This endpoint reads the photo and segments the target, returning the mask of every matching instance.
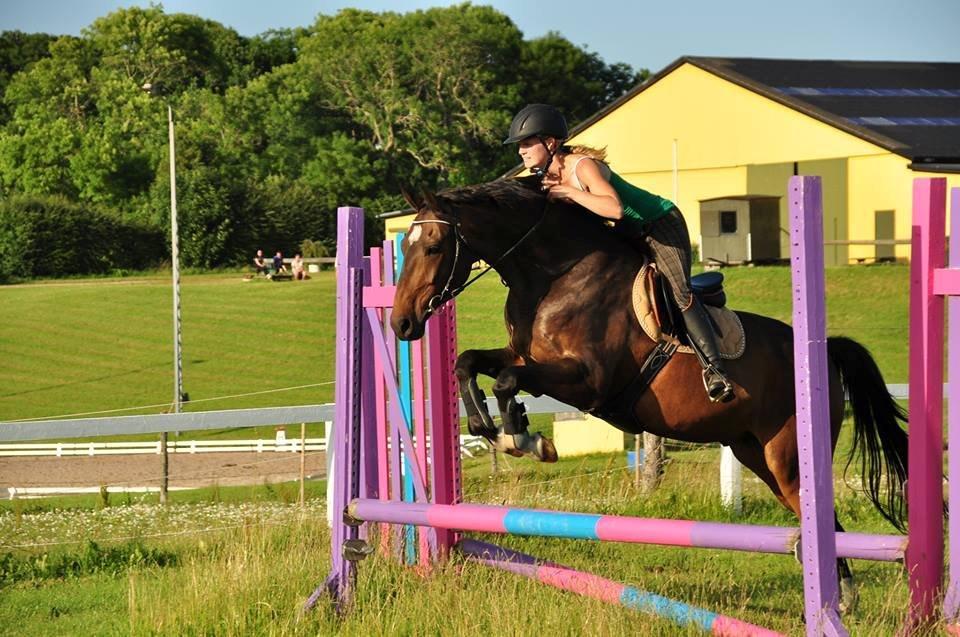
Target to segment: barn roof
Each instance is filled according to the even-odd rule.
[[[570,133],[580,132],[653,85],[680,66],[687,63],[909,159],[913,162],[911,167],[922,170],[960,170],[960,63],[938,62],[901,62],[698,57],[686,56],[679,59],[575,127]]]

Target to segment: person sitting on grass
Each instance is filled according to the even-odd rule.
[[[297,253],[293,259],[291,265],[291,270],[294,280],[306,280],[307,277],[304,268],[304,262],[300,253]]]
[[[282,252],[278,250],[272,259],[273,263],[273,272],[276,276],[276,274],[286,273],[287,270],[283,262]]]
[[[262,250],[258,249],[254,258],[253,261],[256,270],[256,274],[262,274],[266,275],[268,271]]]

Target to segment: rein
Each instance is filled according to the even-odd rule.
[[[459,220],[455,223],[442,219],[413,221],[410,225],[418,225],[430,223],[437,223],[451,226],[454,232],[455,242],[455,252],[454,259],[449,276],[442,291],[429,299],[424,319],[428,318],[434,312],[445,302],[454,298],[475,282],[497,266],[508,256],[514,252],[540,225],[546,217],[548,203],[548,199],[544,198],[543,210],[540,217],[515,243],[496,259],[492,264],[488,264],[484,270],[456,288],[451,289],[452,280],[457,268],[457,264],[460,257],[460,249],[461,243],[468,248],[470,246],[461,234]]]

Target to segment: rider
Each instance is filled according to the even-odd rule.
[[[690,335],[705,359],[704,382],[710,401],[723,402],[733,399],[733,389],[722,367],[714,334],[706,311],[692,293],[690,284],[691,250],[688,229],[681,213],[674,203],[629,183],[610,169],[604,161],[605,151],[580,146],[570,147],[563,144],[568,136],[567,123],[559,110],[547,104],[530,104],[519,111],[513,120],[504,144],[518,143],[520,155],[526,168],[540,177],[550,199],[563,199],[573,202],[602,217],[615,221],[617,229],[633,241],[643,240],[649,248],[659,269],[666,277]]]

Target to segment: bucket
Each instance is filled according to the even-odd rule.
[[[637,451],[626,451],[627,460],[627,464],[628,468],[632,470],[636,469],[636,461]],[[641,449],[639,452],[640,456],[640,467],[642,468],[644,464],[645,454],[645,450]]]

